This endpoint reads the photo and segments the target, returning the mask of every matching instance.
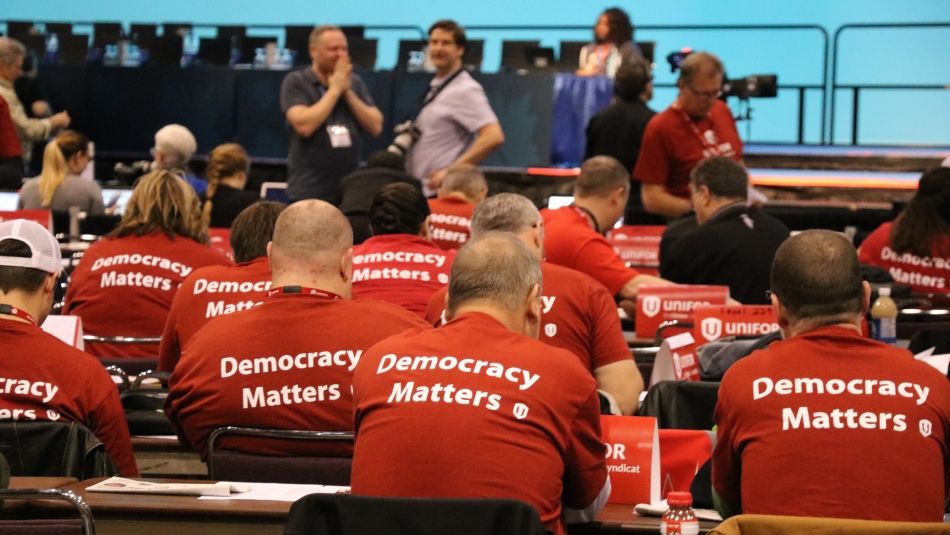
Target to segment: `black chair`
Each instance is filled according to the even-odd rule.
[[[207,459],[210,480],[338,485],[349,485],[352,460],[350,456],[332,455],[332,451],[324,455],[299,455],[289,454],[285,456],[254,454],[225,448],[218,444],[225,438],[234,437],[264,441],[273,444],[286,444],[290,441],[297,442],[309,442],[316,448],[323,446],[332,447],[337,446],[349,450],[352,445],[354,434],[350,432],[267,429],[231,426],[216,429],[209,435]]]
[[[117,38],[121,37],[124,33],[122,25],[120,22],[93,22],[93,35],[96,37],[104,37]]]
[[[395,68],[405,70],[408,64],[411,51],[412,52],[421,52],[425,50],[428,45],[428,40],[411,39],[409,40],[402,39],[399,41],[398,54]]]
[[[152,371],[157,368],[158,362],[158,358],[99,358],[102,365],[107,368],[114,366],[124,371],[128,376],[133,377],[137,376],[143,373]]]
[[[230,37],[219,37],[215,38],[200,38],[199,47],[197,57],[203,64],[220,65],[230,65],[232,57],[232,43]]]
[[[467,42],[466,49],[462,59],[464,67],[471,71],[480,71],[483,59],[484,49],[484,39],[469,39]]]
[[[377,58],[377,49],[378,39],[365,39],[355,38],[348,41],[349,53],[352,63],[356,67],[371,70],[375,69]]]
[[[137,42],[141,39],[154,39],[157,35],[157,24],[139,23],[131,23],[129,34],[132,39]]]
[[[587,45],[589,41],[561,41],[559,49],[558,64],[561,70],[572,72],[578,69],[580,53],[583,47]]]
[[[650,62],[651,64],[654,63],[655,51],[655,41],[637,41],[636,44],[640,49],[642,54],[646,60]]]
[[[502,40],[501,66],[502,70],[509,71],[516,71],[522,69],[526,69],[531,67],[527,61],[527,49],[540,47],[540,40]]]
[[[11,34],[11,36],[18,40],[25,46],[28,52],[31,51],[43,61],[46,49],[46,38],[44,35],[34,34],[20,34],[22,35]]]
[[[719,382],[691,381],[662,381],[650,387],[645,398],[638,411],[638,416],[652,416],[657,418],[658,427],[662,429],[682,429],[711,430],[714,424],[713,414],[718,398]]]
[[[245,25],[219,25],[217,28],[217,38],[222,39],[227,38],[231,39],[232,44],[236,44],[241,40],[245,38],[247,30]]]
[[[70,491],[65,491],[58,489],[1,489],[0,494],[0,504],[5,500],[27,501],[38,500],[51,500],[65,502],[74,509],[79,516],[79,519],[61,518],[58,513],[52,518],[29,518],[0,520],[0,533],[23,535],[95,535],[95,526],[92,511],[82,498]]]
[[[18,36],[31,34],[35,25],[32,21],[8,20],[6,23],[6,35],[17,38],[19,40]]]
[[[285,27],[285,48],[296,52],[295,59],[295,65],[305,65],[311,62],[309,55],[309,37],[315,26],[313,25],[289,25]]]
[[[165,22],[162,24],[163,30],[163,36],[175,36],[182,37],[186,34],[190,33],[192,29],[192,24],[183,22]]]
[[[147,55],[147,62],[156,65],[167,65],[176,66],[180,64],[183,53],[183,42],[181,37],[173,33],[171,34],[166,34],[161,37],[147,36],[149,37],[140,36],[137,40],[138,45]]]
[[[112,476],[118,472],[105,451],[105,447],[92,432],[80,423],[65,421],[32,421],[28,422],[12,421],[0,422],[0,453],[8,459],[12,476],[47,476],[74,477],[81,480],[96,477]]]
[[[60,22],[48,22],[44,24],[45,28],[45,33],[50,34],[55,33],[60,38],[64,37],[62,36],[72,35],[72,23]]]
[[[547,533],[534,509],[522,501],[506,499],[448,499],[426,498],[395,498],[356,496],[344,494],[311,494],[295,502],[290,510],[284,535],[360,535],[368,534],[385,535],[543,535]]]
[[[277,37],[258,37],[246,37],[241,40],[240,49],[240,63],[251,63],[254,59],[257,48],[266,49],[267,45],[271,43],[277,44],[278,40]]]
[[[89,50],[89,39],[87,35],[58,35],[58,49],[56,55],[56,63],[62,65],[80,65],[86,62]]]
[[[164,403],[168,393],[168,385],[169,373],[148,370],[138,374],[129,386],[127,390],[121,393],[120,398],[129,428],[130,434],[140,436],[173,435],[177,432],[164,412]]]

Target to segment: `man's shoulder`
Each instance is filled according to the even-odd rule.
[[[590,292],[598,291],[602,290],[606,292],[602,285],[588,275],[580,271],[561,265],[549,262],[542,262],[541,267],[544,280],[544,286],[547,290],[550,282],[552,290],[563,289],[576,290],[586,295]]]

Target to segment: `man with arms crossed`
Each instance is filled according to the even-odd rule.
[[[566,534],[565,521],[590,521],[603,506],[611,490],[605,466],[605,448],[600,439],[599,401],[595,382],[573,354],[536,341],[541,319],[541,269],[537,258],[520,240],[508,233],[487,233],[463,246],[452,267],[448,300],[448,323],[440,328],[402,333],[377,344],[365,354],[353,377],[356,440],[352,476],[352,492],[361,495],[411,497],[484,497],[521,499],[535,508],[548,531]]]
[[[948,486],[948,433],[950,429],[950,385],[944,376],[906,351],[861,336],[861,321],[869,306],[870,286],[861,280],[857,255],[850,241],[835,232],[813,229],[787,239],[776,253],[770,276],[772,304],[784,339],[737,362],[727,370],[721,384],[714,416],[719,436],[712,458],[713,497],[724,516],[740,513],[903,521],[942,521]]]
[[[413,124],[421,130],[421,136],[409,151],[407,158],[407,171],[422,181],[425,193],[430,197],[438,189],[449,167],[460,163],[477,164],[504,143],[504,134],[497,118],[492,110],[482,87],[463,68],[462,58],[466,50],[467,42],[464,30],[456,21],[440,20],[430,26],[428,52],[431,62],[436,68],[436,76],[432,81],[422,109]]]
[[[359,162],[362,131],[376,137],[382,131],[383,115],[375,105],[362,79],[352,72],[346,37],[337,26],[319,26],[311,33],[309,42],[312,64],[309,68],[292,72],[285,78],[281,87],[280,104],[291,130],[291,138],[288,159],[288,197],[293,201],[315,198],[338,203],[338,183],[342,177],[356,170]]]
[[[539,341],[573,352],[595,379],[601,391],[610,395],[622,414],[630,415],[636,410],[640,392],[643,388],[643,381],[625,340],[614,300],[604,287],[588,276],[577,271],[543,261],[544,229],[540,214],[534,204],[524,196],[512,193],[501,193],[488,199],[476,208],[472,222],[474,236],[493,231],[512,233],[524,243],[541,263],[544,284],[542,299],[543,307]],[[435,324],[441,324],[447,289],[435,293],[429,303],[426,319]]]

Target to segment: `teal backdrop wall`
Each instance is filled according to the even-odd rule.
[[[840,25],[858,23],[950,23],[950,0],[806,0],[787,2],[764,0],[593,2],[570,0],[490,0],[435,2],[414,0],[392,1],[243,0],[239,1],[153,0],[106,1],[102,0],[0,0],[0,29],[4,20],[69,21],[82,24],[94,21],[151,22],[174,21],[195,23],[197,35],[214,35],[214,24],[246,24],[253,34],[267,35],[283,24],[329,23],[370,26],[366,35],[380,39],[378,68],[389,68],[395,63],[397,39],[418,37],[416,30],[373,30],[374,25],[409,25],[424,28],[437,18],[450,17],[470,26],[511,25],[574,25],[586,27],[578,30],[470,31],[470,38],[486,39],[483,71],[498,69],[501,39],[540,38],[545,46],[557,47],[558,41],[589,39],[590,27],[602,9],[615,4],[627,10],[637,25],[819,25],[828,32],[829,40]],[[860,143],[950,146],[950,27],[903,29],[848,29],[840,35],[838,82],[844,84],[875,84],[942,85],[940,90],[862,90],[860,105]],[[776,72],[782,85],[821,85],[823,73],[823,42],[820,30],[768,31],[696,31],[641,29],[635,39],[656,41],[656,80],[660,84],[676,81],[664,59],[667,53],[685,46],[713,51],[723,58],[730,76]],[[747,142],[795,142],[799,94],[784,89],[776,99],[752,101],[754,120],[739,127]],[[822,98],[819,90],[808,90],[805,99],[805,141],[811,143],[820,142]],[[850,142],[852,112],[850,91],[838,90],[834,135],[837,144]],[[658,89],[651,104],[656,110],[667,106],[676,94],[673,89]]]

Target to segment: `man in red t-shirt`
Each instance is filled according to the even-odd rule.
[[[541,261],[541,268],[543,276],[542,321],[539,338],[542,342],[571,351],[597,381],[598,388],[612,397],[622,414],[632,414],[636,409],[643,381],[623,334],[615,302],[604,287],[585,274],[547,262]],[[539,261],[543,259],[543,223],[537,209],[531,201],[524,196],[512,193],[501,193],[486,200],[476,208],[472,223],[473,237],[490,231],[511,232],[529,248]],[[437,326],[443,323],[446,288],[433,295],[428,305],[426,319]]]
[[[0,188],[7,189],[17,189],[22,186],[24,171],[22,156],[22,150],[16,130],[11,118],[9,106],[4,98],[0,98]]]
[[[459,249],[471,236],[471,217],[476,206],[486,198],[488,191],[487,182],[483,174],[475,166],[468,164],[457,164],[449,169],[437,193],[437,198],[427,200],[430,209],[429,224],[430,239],[438,246],[444,249]]]
[[[676,100],[667,109],[653,117],[647,125],[636,166],[633,171],[633,178],[642,182],[641,194],[644,207],[648,212],[669,217],[677,217],[690,211],[689,173],[702,160],[711,156],[724,156],[740,162],[743,148],[731,111],[721,99],[724,68],[720,60],[714,55],[707,52],[693,52],[682,62],[678,83],[679,93]]]
[[[138,471],[132,451],[128,428],[115,385],[100,363],[93,357],[69,346],[40,329],[50,311],[61,265],[59,244],[42,226],[27,220],[12,220],[0,223],[0,357],[0,375],[3,379],[0,391],[0,421],[68,420],[77,422],[87,427],[105,446],[106,451],[120,473],[125,476],[138,476]]]
[[[740,513],[901,521],[942,521],[949,477],[948,437],[950,433],[950,384],[940,372],[913,358],[909,352],[861,336],[860,324],[869,304],[870,286],[861,279],[856,251],[847,239],[831,231],[811,230],[787,239],[776,253],[771,273],[772,306],[784,338],[736,363],[724,374],[714,415],[719,437],[712,458],[713,497],[724,516]]]
[[[600,439],[599,404],[596,384],[571,353],[536,341],[541,322],[541,272],[538,260],[522,242],[508,233],[486,233],[466,244],[453,265],[448,297],[448,323],[440,328],[400,334],[384,340],[367,351],[353,376],[356,438],[352,474],[352,493],[360,495],[414,497],[484,497],[521,499],[534,507],[548,530],[560,534],[566,533],[565,521],[591,521],[609,497],[610,487],[605,465],[605,448]]]
[[[191,338],[170,378],[165,410],[182,440],[204,457],[209,435],[216,428],[232,425],[269,428],[344,431],[352,430],[353,407],[350,384],[352,374],[364,351],[379,340],[407,329],[430,327],[418,317],[393,305],[374,300],[351,301],[352,235],[351,225],[339,210],[324,201],[308,200],[293,204],[279,215],[267,253],[272,272],[271,287],[260,306],[213,319]],[[307,451],[307,445],[266,445],[254,440],[236,440],[221,446],[262,454],[287,454]]]
[[[262,301],[270,287],[270,268],[266,255],[266,247],[272,236],[275,223],[285,204],[269,201],[262,201],[251,205],[241,212],[231,225],[230,242],[236,264],[232,266],[208,266],[197,270],[184,281],[173,299],[160,344],[158,370],[171,372],[177,363],[182,349],[193,335],[212,318],[251,308]]]
[[[626,266],[603,235],[608,230],[620,219],[624,212],[630,188],[628,176],[620,161],[608,156],[597,156],[584,161],[574,187],[574,201],[572,205],[554,210],[545,209],[541,212],[545,227],[544,248],[547,261],[585,273],[602,284],[612,295],[627,299],[635,299],[640,284],[670,284],[659,277],[643,274]]]

